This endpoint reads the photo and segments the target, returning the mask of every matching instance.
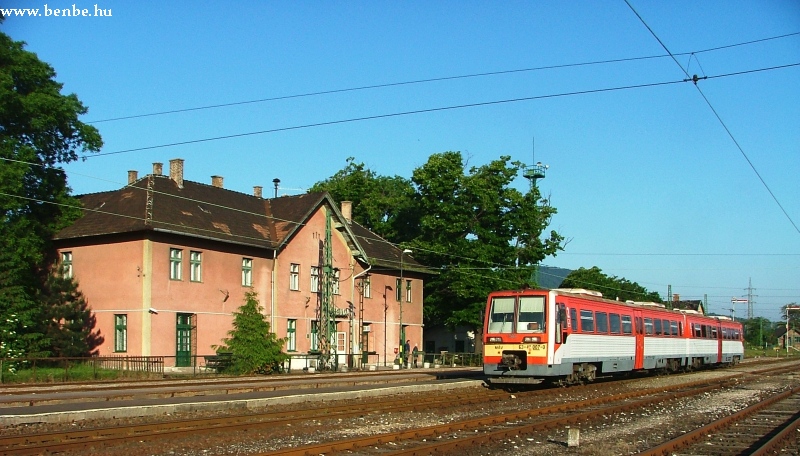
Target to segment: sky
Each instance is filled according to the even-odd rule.
[[[349,156],[381,175],[408,177],[434,153],[460,150],[470,167],[483,165],[504,155],[529,164],[540,162],[550,167],[538,186],[558,211],[550,226],[568,239],[565,250],[543,264],[572,269],[597,266],[606,274],[631,280],[666,297],[669,290],[683,299],[707,299],[710,312],[730,315],[731,299],[753,295],[753,315],[779,321],[783,304],[800,301],[800,2],[794,0],[668,1],[579,1],[233,2],[215,1],[123,2],[103,0],[0,0],[0,8],[37,8],[40,16],[8,16],[0,29],[53,66],[65,93],[75,93],[89,110],[81,119],[98,127],[106,144],[98,155],[64,166],[75,195],[124,187],[128,169],[150,174],[152,163],[184,158],[186,179],[210,184],[212,175],[222,176],[227,189],[248,193],[258,184],[271,196],[275,177],[280,179],[279,195],[299,194],[344,167]],[[734,315],[746,318],[747,306],[738,304]],[[521,177],[513,184],[524,192],[529,183]],[[683,82],[695,74],[706,79]],[[71,16],[85,9],[88,17]]]

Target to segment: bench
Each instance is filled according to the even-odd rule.
[[[233,361],[233,353],[219,353],[215,355],[204,356],[205,364],[205,369],[213,369],[218,373],[223,371],[232,365]]]

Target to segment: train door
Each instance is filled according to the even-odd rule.
[[[722,348],[723,344],[723,335],[721,326],[717,323],[716,329],[716,333],[718,345],[718,350],[717,363],[721,363],[722,362],[722,358],[723,350]]]
[[[634,330],[633,330],[635,338],[635,356],[634,369],[643,369],[644,367],[643,363],[644,359],[644,329],[642,311],[640,310],[634,310]]]

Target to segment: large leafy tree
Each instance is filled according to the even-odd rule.
[[[224,345],[218,347],[218,351],[233,353],[233,362],[230,368],[231,372],[238,374],[269,373],[284,362],[288,357],[282,350],[285,340],[278,338],[270,329],[270,325],[266,320],[255,292],[246,292],[245,297],[245,302],[234,314],[233,329],[229,331],[229,337],[223,341]]]
[[[353,205],[353,219],[358,223],[379,235],[388,239],[403,239],[407,234],[407,230],[403,228],[407,225],[406,218],[409,214],[414,192],[413,186],[409,180],[398,176],[381,176],[366,167],[364,163],[356,163],[354,158],[350,157],[347,161],[347,165],[330,178],[315,184],[309,191],[327,191],[338,201],[351,201]]]
[[[101,137],[95,128],[80,121],[78,117],[88,111],[74,94],[61,94],[62,85],[56,81],[54,69],[25,48],[25,43],[15,41],[5,34],[0,32],[0,272],[0,334],[16,334],[14,340],[0,340],[5,352],[0,355],[49,350],[46,332],[48,317],[44,307],[37,300],[37,296],[44,287],[52,262],[47,253],[52,251],[49,241],[56,232],[80,215],[77,202],[70,196],[65,173],[57,165],[77,160],[79,151],[98,151],[102,145]]]
[[[644,287],[635,282],[632,282],[626,279],[607,275],[596,265],[588,269],[584,268],[580,268],[569,274],[561,284],[560,288],[583,288],[601,292],[603,296],[609,299],[617,299],[623,301],[657,302],[658,303],[662,302],[658,293],[649,291]]]
[[[511,186],[523,167],[522,163],[513,162],[506,155],[483,166],[467,168],[460,152],[445,152],[432,155],[425,164],[415,170],[410,181],[399,177],[385,178],[348,158],[348,166],[329,179],[316,185],[312,190],[328,190],[337,201],[349,200],[354,202],[354,219],[391,241],[413,249],[415,259],[437,273],[425,278],[425,324],[436,325],[481,327],[486,295],[492,290],[532,285],[531,280],[533,266],[548,256],[556,254],[563,246],[564,238],[554,231],[541,236],[556,211],[535,187],[524,194]]]

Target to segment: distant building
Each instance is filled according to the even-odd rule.
[[[695,312],[705,316],[706,312],[702,300],[680,300],[680,296],[677,294],[673,294],[673,300],[669,304],[673,309]]]
[[[796,350],[800,351],[800,332],[795,328],[789,328],[788,337],[785,325],[780,325],[776,330],[775,334],[777,338],[778,342],[778,347],[786,348],[790,347]]]
[[[118,190],[79,196],[85,209],[83,217],[57,234],[55,241],[60,257],[79,283],[105,340],[99,351],[100,355],[167,356],[167,365],[190,366],[196,355],[212,355],[232,328],[232,313],[242,306],[245,292],[255,291],[273,332],[287,340],[284,350],[293,355],[313,354],[318,347],[320,295],[326,231],[330,231],[336,325],[333,343],[340,365],[391,363],[402,348],[400,321],[406,338],[419,345],[423,339],[423,268],[411,256],[351,220],[352,204],[343,201],[340,210],[327,192],[265,199],[259,186],[251,195],[223,189],[223,177],[212,176],[210,185],[184,180],[183,159],[170,160],[169,176],[162,175],[162,164],[155,162],[152,173],[140,179],[136,171],[128,171],[128,185]]]

